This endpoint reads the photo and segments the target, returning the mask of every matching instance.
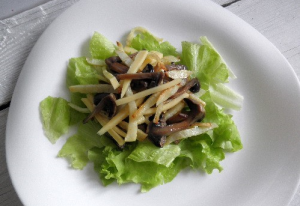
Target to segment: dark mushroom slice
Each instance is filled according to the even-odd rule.
[[[203,106],[203,105],[196,101],[192,99],[186,98],[188,99],[184,99],[188,106],[190,110],[188,113],[188,117],[189,116],[187,119],[190,123],[191,124],[192,124],[197,121],[201,122],[204,119],[205,115],[205,110]]]
[[[151,64],[147,64],[146,66],[142,71],[142,73],[150,73],[154,72],[154,68]]]
[[[105,59],[105,62],[109,68],[111,70],[117,73],[122,74],[127,73],[127,72],[129,68],[129,67],[123,64],[122,65],[122,61],[119,56],[115,56]]]
[[[158,124],[154,124],[153,122],[150,122],[148,125],[146,133],[148,134],[148,138],[155,146],[159,147],[163,147],[166,141],[166,135],[161,134],[157,134],[156,131],[157,130],[158,130],[165,127],[166,125],[166,123],[161,119]]]
[[[105,58],[105,62],[108,66],[109,65],[116,62],[121,63],[122,61],[120,57],[118,56],[114,56],[110,57],[106,59]]]
[[[156,80],[160,79],[160,75],[161,76],[163,72],[153,72],[151,73],[136,73],[132,74],[128,73],[124,74],[117,74],[116,77],[118,80],[131,79],[131,80],[136,79],[147,79]]]
[[[141,131],[146,132],[147,128],[147,124],[145,123],[138,125],[138,129],[143,130]]]
[[[200,89],[200,83],[198,79],[196,78],[194,78],[192,79],[185,84],[185,85],[178,89],[178,91],[168,99],[174,99],[179,96],[186,92],[188,90],[189,90],[194,93],[198,92]]]
[[[163,80],[165,75],[165,73],[163,72],[159,72],[160,75],[155,79],[150,80],[150,82],[148,88],[148,89],[151,88],[158,86]]]
[[[94,105],[98,105],[104,97],[108,96],[110,93],[98,93],[94,95],[94,97],[93,101]]]
[[[113,71],[117,73],[121,73],[122,74],[127,73],[127,72],[129,69],[129,67],[120,63],[116,62],[117,63],[112,63],[110,67],[109,68]]]
[[[105,111],[110,119],[112,117],[116,114],[117,109],[116,100],[116,99],[115,95],[111,93],[111,94],[108,95],[102,98],[101,100],[96,106],[92,112],[88,115],[88,117],[83,120],[83,123],[86,123],[91,119],[97,114],[101,112],[101,111]]]
[[[145,90],[148,88],[148,84],[149,85],[147,80],[132,80],[131,83],[131,87],[133,91],[138,92]]]
[[[189,88],[191,89],[189,89],[192,93],[196,93],[200,91],[201,86],[199,81],[196,77],[196,80],[193,82],[192,83],[193,86]]]
[[[155,145],[159,147],[163,147],[166,137],[167,136],[173,133],[186,129],[192,124],[197,121],[202,121],[205,116],[205,111],[202,105],[195,101],[191,99],[185,99],[186,102],[190,109],[188,113],[188,117],[184,120],[180,122],[167,125],[159,124],[155,124],[151,121],[148,127],[148,137]]]
[[[162,81],[164,77],[164,72],[154,72],[150,73],[144,73],[126,74],[120,74],[116,75],[116,78],[119,80],[129,79],[133,80],[131,84],[131,88],[135,91],[142,91],[156,86],[160,84]]]
[[[167,120],[167,124],[171,124],[180,122],[186,120],[188,118],[188,114],[186,113],[181,112],[177,114],[176,114]]]

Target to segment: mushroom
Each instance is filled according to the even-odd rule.
[[[131,88],[135,91],[140,91],[154,87],[160,84],[164,77],[164,72],[153,72],[151,73],[144,73],[124,74],[120,74],[116,75],[116,78],[119,80],[129,79],[133,80],[131,83]]]
[[[170,124],[176,123],[186,120],[188,118],[188,114],[186,113],[178,112],[180,113],[176,114],[167,120],[167,123]]]
[[[188,90],[189,90],[193,93],[195,93],[199,91],[201,86],[200,87],[200,83],[198,79],[196,78],[194,78],[192,79],[185,84],[185,85],[178,89],[178,90],[174,95],[169,98],[169,99],[173,99],[181,95],[187,91]]]
[[[94,95],[94,97],[93,101],[94,105],[98,105],[102,99],[108,95],[110,94],[108,93],[98,93]]]
[[[154,69],[152,65],[151,64],[147,64],[143,70],[142,69],[142,73],[150,73],[154,72]]]
[[[137,91],[135,92],[139,92],[147,89],[149,85],[148,81],[146,80],[132,80],[131,82],[131,86],[132,90]]]
[[[158,147],[163,147],[166,141],[166,135],[160,133],[163,133],[160,131],[161,129],[166,127],[166,122],[161,119],[160,120],[157,125],[152,122],[150,122],[147,128],[146,134],[147,132],[148,136],[148,137],[151,142]]]
[[[192,124],[197,121],[202,121],[205,116],[205,110],[201,104],[192,99],[185,99],[185,101],[191,110],[188,113],[188,117],[182,121],[168,125],[165,122],[163,118],[162,117],[157,125],[152,122],[151,121],[147,129],[148,137],[155,145],[159,147],[163,147],[167,138],[165,137],[175,132],[177,132],[186,129]]]
[[[105,59],[105,62],[111,70],[117,73],[122,74],[127,73],[127,72],[129,68],[129,67],[123,64],[122,65],[122,61],[119,56],[115,56]]]
[[[100,102],[98,103],[94,109],[88,116],[88,117],[83,120],[83,123],[86,123],[91,119],[97,114],[101,112],[102,110],[106,112],[109,118],[113,117],[116,113],[117,110],[116,99],[115,95],[111,93],[110,94],[106,94],[106,96],[105,97],[105,93],[103,93],[103,97],[102,97]],[[95,98],[94,101],[95,103]]]
[[[152,73],[136,73],[132,74],[128,73],[124,74],[117,74],[116,77],[118,80],[130,79],[133,80],[133,79],[137,80],[138,78],[138,80],[143,79],[150,79],[156,81],[158,81],[161,77],[163,74],[163,72],[154,72]]]

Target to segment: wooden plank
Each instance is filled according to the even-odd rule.
[[[11,99],[13,91],[22,68],[29,53],[39,37],[50,23],[60,14],[66,9],[79,0],[54,0],[47,3],[32,9],[32,10],[21,13],[13,17],[7,19],[1,20],[0,29],[0,100],[0,106],[5,103],[9,102]],[[24,8],[26,8],[25,0],[23,3]]]
[[[7,168],[5,150],[5,133],[6,123],[8,112],[8,107],[7,109],[1,110],[0,113],[0,192],[1,190],[0,197],[0,205],[13,205],[17,206],[22,205],[12,185]]]

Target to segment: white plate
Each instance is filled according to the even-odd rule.
[[[300,126],[300,89],[296,76],[288,63],[273,45],[249,25],[216,4],[204,0],[176,1],[168,0],[164,1],[156,0],[141,1],[135,0],[123,1],[111,0],[103,1],[91,0],[79,2],[54,21],[37,42],[24,66],[15,90],[8,118],[6,143],[8,168],[14,185],[24,205],[140,205],[247,205],[287,205],[297,185],[300,172]],[[132,184],[120,186],[114,184],[105,188],[100,183],[90,164],[84,171],[71,170],[66,159],[55,158],[66,139],[62,139],[52,146],[43,133],[38,110],[39,102],[49,95],[65,97],[67,93],[65,86],[65,77],[68,58],[79,56],[88,55],[88,41],[94,31],[98,31],[113,41],[124,39],[125,34],[134,26],[144,26],[158,36],[164,38],[180,49],[181,40],[197,41],[200,35],[207,35],[223,56],[238,78],[230,85],[245,96],[244,108],[234,116],[242,137],[244,149],[236,154],[228,154],[222,164],[225,171],[208,175],[189,170],[181,173],[170,183],[156,188],[145,194],[139,193],[139,186]]]

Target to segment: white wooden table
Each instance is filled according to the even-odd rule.
[[[300,0],[212,0],[227,9],[243,19],[259,31],[273,43],[287,59],[294,69],[299,79],[300,77]],[[30,46],[26,50],[23,61],[22,59],[18,65],[13,65],[5,66],[5,59],[0,59],[0,81],[3,74],[11,78],[8,84],[6,80],[0,83],[0,205],[22,205],[11,183],[7,168],[5,156],[5,130],[10,101],[17,78],[28,53],[30,50]],[[4,22],[4,20],[27,10],[48,2],[47,0],[34,0],[26,1],[8,0],[0,0],[0,52],[6,48],[1,45],[1,26]],[[76,1],[60,0],[56,0],[56,4],[63,2],[64,4],[63,8],[47,17],[53,19],[69,6]],[[293,206],[300,205],[300,186],[289,206]],[[42,28],[40,33],[37,33],[32,40],[32,46],[44,28]],[[52,21],[50,20],[43,23],[47,26]]]

